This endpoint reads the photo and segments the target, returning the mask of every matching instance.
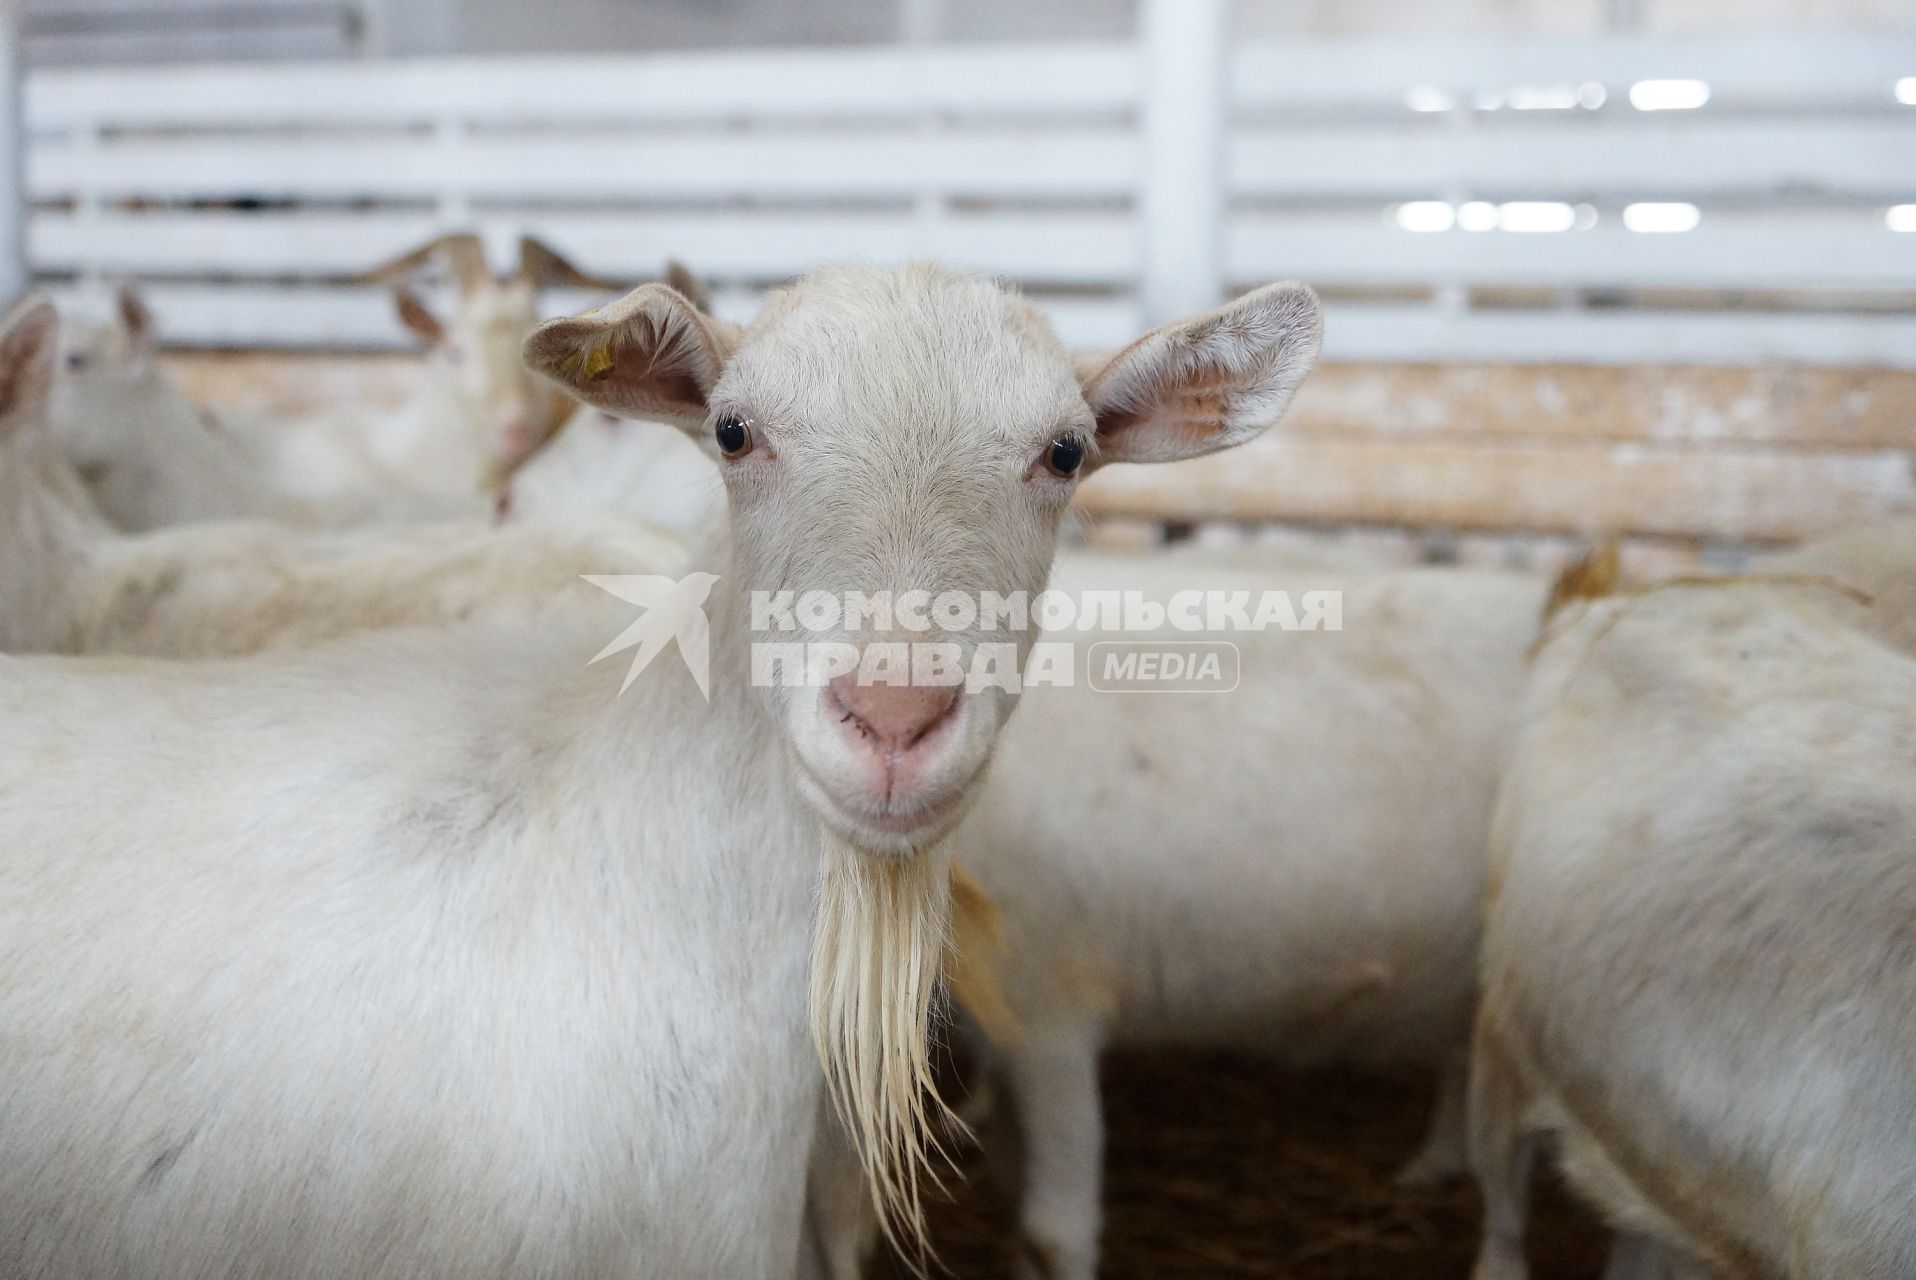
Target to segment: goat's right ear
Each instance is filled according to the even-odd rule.
[[[394,293],[395,306],[398,317],[405,328],[429,347],[436,347],[445,338],[445,327],[418,295],[407,289],[396,289]]]
[[[663,282],[680,293],[702,313],[708,315],[712,314],[712,301],[709,290],[704,281],[685,264],[675,259],[668,259]]]
[[[153,314],[144,297],[136,285],[129,281],[122,281],[115,287],[115,310],[126,344],[125,356],[129,363],[142,364],[152,357],[155,340],[156,326]]]
[[[702,314],[692,302],[669,286],[650,284],[638,287],[618,301],[576,317],[551,320],[536,328],[523,347],[527,366],[554,381],[583,402],[618,416],[663,419],[694,428],[705,421],[710,393],[742,337],[739,328]]]
[[[0,327],[0,433],[10,432],[24,419],[44,408],[52,384],[59,320],[54,304],[43,295],[33,295],[17,306]]]
[[[1097,419],[1095,462],[1164,462],[1203,455],[1239,445],[1261,433],[1282,417],[1296,389],[1315,364],[1322,338],[1322,310],[1314,293],[1302,283],[1288,282],[1260,288],[1208,313],[1155,329],[1109,359],[1079,359],[1077,366],[1085,397]]]

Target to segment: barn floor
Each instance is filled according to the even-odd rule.
[[[1393,1187],[1390,1175],[1418,1144],[1432,1086],[1421,1073],[1380,1076],[1284,1073],[1251,1058],[1160,1052],[1107,1058],[1103,1094],[1109,1123],[1102,1280],[1460,1280],[1469,1275],[1477,1234],[1477,1196],[1466,1184],[1433,1191]],[[974,1154],[954,1203],[940,1205],[933,1216],[935,1242],[945,1274],[967,1280],[1007,1275],[1013,1213]],[[1554,1280],[1591,1280],[1601,1273],[1606,1236],[1556,1185],[1538,1187],[1530,1233],[1534,1274]],[[883,1280],[909,1280],[910,1270],[889,1258],[872,1272]]]

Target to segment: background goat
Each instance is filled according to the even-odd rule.
[[[686,555],[678,541],[629,517],[601,514],[496,527],[477,521],[404,525],[353,533],[316,534],[265,521],[192,523],[135,535],[123,535],[101,515],[45,420],[58,320],[50,301],[24,303],[0,334],[0,553],[0,651],[133,654],[205,658],[310,643],[376,627],[529,614],[569,603],[604,608],[609,599],[579,578],[584,575],[676,571]]]
[[[1624,1233],[1612,1275],[1687,1273],[1818,1278],[1907,1275],[1916,1270],[1916,1013],[1910,927],[1916,905],[1916,662],[1837,620],[1826,587],[1781,588],[1754,583],[1663,588],[1568,606],[1571,620],[1542,649],[1525,695],[1522,728],[1500,798],[1472,1089],[1472,1161],[1487,1201],[1479,1280],[1513,1280],[1526,1274],[1522,1249],[1528,1180],[1542,1134],[1560,1141],[1566,1174]]]

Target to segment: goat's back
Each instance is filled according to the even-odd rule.
[[[1888,1276],[1916,1273],[1916,915],[1916,663],[1835,622],[1802,592],[1719,586],[1658,591],[1594,603],[1540,656],[1497,817],[1495,895],[1485,949],[1485,1017],[1527,1071],[1542,1106],[1573,1130],[1571,1169],[1610,1169],[1590,1190],[1628,1220],[1643,1222],[1642,1205],[1678,1227],[1686,1246],[1741,1274]],[[1624,1179],[1635,1196],[1604,1185]]]

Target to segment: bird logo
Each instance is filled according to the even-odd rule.
[[[696,571],[679,580],[659,575],[582,575],[585,580],[625,602],[640,606],[646,611],[589,661],[593,663],[636,646],[637,650],[619,691],[623,694],[670,640],[674,641],[702,696],[709,702],[710,625],[703,606],[718,575]]]

